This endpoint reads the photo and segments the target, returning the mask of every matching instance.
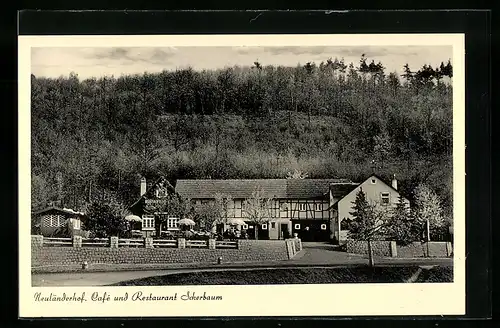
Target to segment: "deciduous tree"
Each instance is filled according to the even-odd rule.
[[[247,219],[255,225],[255,239],[258,239],[258,226],[269,221],[271,217],[271,212],[273,199],[271,198],[265,197],[265,193],[263,189],[257,188],[254,192],[253,190],[251,197],[243,201],[242,210],[246,215]]]

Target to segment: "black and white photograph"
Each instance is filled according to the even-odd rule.
[[[414,286],[438,290],[457,283],[457,260],[463,261],[463,254],[457,254],[455,230],[463,229],[463,218],[457,221],[457,201],[465,191],[457,189],[456,151],[456,110],[456,71],[462,69],[454,43],[413,41],[404,35],[395,39],[351,37],[351,43],[323,37],[324,42],[278,42],[287,38],[266,39],[260,44],[233,37],[231,42],[211,42],[208,36],[203,44],[166,42],[128,42],[117,37],[111,42],[50,42],[29,47],[29,93],[28,144],[30,208],[29,285],[37,290],[31,300],[48,306],[56,302],[106,302],[108,298],[122,297],[121,301],[224,301],[217,288],[244,287],[255,291],[279,287],[324,288]],[[63,292],[61,288],[113,288],[103,292]],[[176,291],[166,292],[163,287],[173,287]]]

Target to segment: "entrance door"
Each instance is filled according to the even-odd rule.
[[[280,227],[280,239],[286,239],[290,238],[290,234],[288,228],[288,224],[281,224]]]
[[[261,224],[257,224],[248,222],[247,221],[248,227],[247,231],[249,239],[255,239],[255,229],[257,229],[258,239],[261,240],[268,240],[269,238],[269,232],[268,227],[266,222],[266,227],[264,230]]]
[[[328,241],[330,237],[330,231],[329,227],[328,220],[292,220],[292,233],[298,233],[299,238],[303,241]]]

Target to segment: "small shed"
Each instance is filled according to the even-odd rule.
[[[81,227],[81,222],[84,217],[84,213],[75,211],[71,209],[55,207],[56,206],[52,206],[32,213],[35,218],[36,226],[38,226],[40,233],[44,236],[48,237],[56,234],[61,233],[70,237],[74,235],[76,231],[80,231]],[[67,226],[67,230],[63,229]]]

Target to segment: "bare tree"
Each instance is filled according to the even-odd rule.
[[[252,196],[243,202],[243,211],[247,216],[249,221],[256,225],[254,232],[255,234],[255,239],[258,239],[258,225],[268,222],[271,217],[271,211],[273,199],[265,197],[264,190],[257,188],[253,193],[252,191]]]
[[[287,179],[304,179],[308,177],[308,173],[302,171],[298,169],[296,169],[292,172],[288,172],[287,175]]]

